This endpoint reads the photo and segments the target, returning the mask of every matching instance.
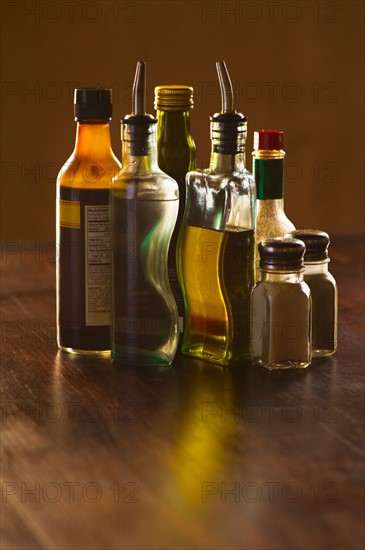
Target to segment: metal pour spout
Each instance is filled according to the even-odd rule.
[[[221,93],[222,103],[222,108],[221,112],[224,113],[234,112],[234,96],[232,84],[229,75],[225,62],[221,61],[216,63],[216,67],[218,75]]]
[[[146,64],[143,60],[137,63],[135,76],[133,85],[132,94],[132,115],[146,115]]]

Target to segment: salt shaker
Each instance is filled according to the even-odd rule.
[[[337,348],[337,319],[338,301],[336,281],[328,270],[329,257],[328,256],[328,248],[330,241],[328,234],[319,230],[306,229],[293,231],[286,236],[302,240],[306,246],[306,250],[304,258],[304,280],[308,285],[311,291],[312,301],[312,357],[328,356],[334,354]]]
[[[253,360],[270,370],[278,370],[292,368],[306,368],[311,362],[311,298],[309,286],[303,281],[303,259],[305,251],[305,246],[302,240],[288,238],[273,238],[262,241],[259,245],[260,261],[259,267],[260,273],[260,279],[253,289],[251,300],[251,345]]]

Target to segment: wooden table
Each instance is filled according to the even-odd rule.
[[[52,244],[3,243],[2,248],[2,420],[2,549],[10,549],[236,549],[363,549],[363,383],[363,251],[361,238],[337,238],[331,246],[331,270],[339,284],[339,351],[333,358],[315,361],[305,372],[270,373],[255,365],[229,370],[179,356],[171,368],[129,368],[110,364],[108,359],[74,358],[58,351],[55,342],[55,301],[54,252]]]

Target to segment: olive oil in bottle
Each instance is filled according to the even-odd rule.
[[[186,207],[178,242],[178,271],[186,307],[186,319],[182,349],[183,353],[224,365],[230,365],[250,358],[250,296],[254,281],[254,268],[255,246],[254,231],[255,209],[255,178],[245,169],[245,150],[247,119],[233,108],[233,90],[225,64],[221,62],[217,66],[222,95],[222,111],[211,118],[212,150],[210,168],[206,170],[197,170],[188,173],[186,190],[187,196]]]
[[[190,127],[190,113],[193,108],[193,88],[185,85],[163,85],[155,87],[155,106],[157,113],[157,140],[158,162],[160,169],[167,173],[179,184],[179,208],[177,220],[170,244],[168,259],[168,267],[170,283],[178,309],[179,317],[180,331],[183,331],[184,302],[177,274],[176,263],[176,252],[178,235],[184,212],[186,197],[186,186],[185,179],[187,173],[195,168],[195,162],[196,150]]]
[[[244,229],[226,226],[225,231],[189,226],[184,230],[184,246],[182,252],[182,274],[187,291],[187,300],[189,313],[187,329],[189,333],[188,344],[184,344],[183,351],[206,358],[210,357],[213,361],[227,363],[236,358],[248,357],[250,353],[248,336],[249,328],[250,297],[254,276],[253,262],[255,241],[253,229]]]

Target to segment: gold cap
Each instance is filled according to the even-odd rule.
[[[194,105],[193,98],[193,88],[186,85],[163,85],[155,87],[155,99],[154,106],[156,110],[192,110]]]

